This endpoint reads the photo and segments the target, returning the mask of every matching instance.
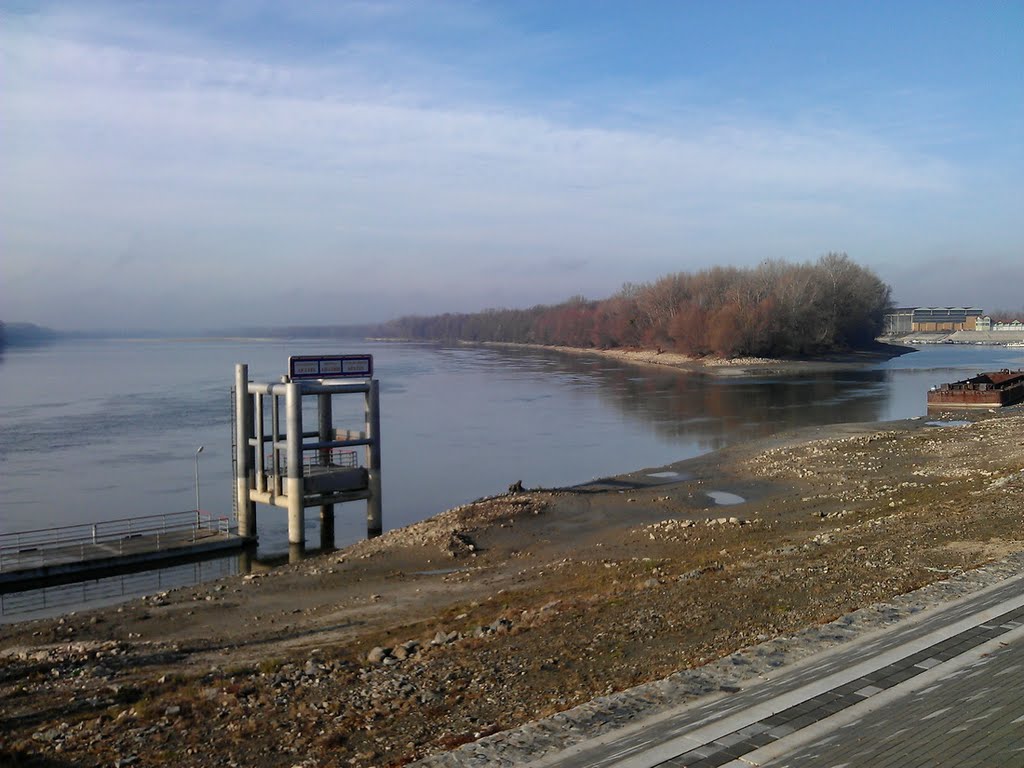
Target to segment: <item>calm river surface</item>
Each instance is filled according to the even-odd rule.
[[[928,386],[989,369],[1023,365],[1024,349],[934,346],[867,369],[793,376],[714,377],[624,365],[600,358],[530,350],[328,341],[203,341],[99,341],[64,343],[30,350],[8,350],[0,360],[0,533],[190,509],[195,507],[195,457],[198,446],[202,508],[219,514],[232,513],[230,390],[235,362],[246,362],[254,380],[275,381],[285,372],[288,355],[371,352],[381,384],[384,528],[400,527],[481,496],[498,493],[519,479],[527,486],[562,486],[687,458],[738,441],[791,426],[905,418],[924,414]],[[257,506],[262,550],[286,550],[285,511]],[[342,546],[365,535],[365,505],[359,502],[337,507],[337,543]],[[335,397],[336,424],[361,428],[362,397]],[[309,541],[317,541],[315,510],[309,511]]]

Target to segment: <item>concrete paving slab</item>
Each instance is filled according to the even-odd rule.
[[[979,686],[972,678],[988,675],[987,670],[975,670],[971,662],[1023,634],[1024,630],[1007,628],[1024,618],[1024,594],[1019,579],[992,603],[976,611],[947,610],[934,622],[920,622],[916,633],[903,626],[890,633],[889,643],[873,640],[859,648],[843,648],[837,665],[826,656],[816,660],[817,677],[795,679],[802,684],[787,689],[777,687],[767,699],[759,699],[756,685],[730,698],[728,712],[695,712],[687,708],[675,718],[660,718],[605,746],[595,745],[542,761],[544,765],[572,767],[660,768],[667,765],[718,766],[736,759],[748,766],[767,764],[809,742],[829,737],[835,729],[858,724],[864,716],[897,699],[919,690],[924,697],[941,696],[941,684],[961,668],[967,685]],[[920,714],[923,723],[933,719],[949,731],[949,718],[958,716],[951,706],[939,706]],[[761,725],[771,743],[753,742],[747,729]],[[818,765],[819,752],[803,758],[802,766]],[[855,730],[834,741],[848,741],[860,732]],[[890,716],[886,722],[898,728],[900,719]],[[736,706],[745,696],[751,699],[748,706]],[[871,763],[850,763],[867,768]],[[882,759],[876,750],[873,760]]]
[[[915,681],[924,687],[912,695],[928,698],[939,692],[944,680],[917,679],[936,670],[951,669],[950,660],[1024,626],[1024,552],[1006,559],[855,612],[817,628],[812,628],[734,654],[748,659],[747,676],[737,676],[729,658],[624,692],[600,698],[560,714],[419,762],[425,768],[468,768],[479,765],[577,768],[729,765],[751,767],[745,756],[841,715],[855,705],[886,701],[887,696]],[[994,684],[988,669],[966,668],[955,676],[972,688],[964,693],[984,703],[987,695],[979,695]],[[812,740],[814,755],[860,730],[863,714]],[[941,745],[992,717],[979,710],[977,723],[945,723],[946,731],[929,742],[925,749],[943,754]],[[899,766],[898,742],[907,725],[898,723],[885,742],[886,751],[874,754],[875,764]],[[991,758],[982,748],[969,753],[970,741],[948,745],[972,765],[975,753]],[[1020,728],[1024,711],[994,727],[993,734]],[[853,693],[871,685],[880,690],[866,699]],[[722,750],[720,742],[732,735],[745,737]],[[793,648],[811,651],[816,646],[827,650],[793,656]],[[1017,671],[1008,667],[997,671],[1010,680]],[[778,657],[787,661],[780,666],[761,662]],[[943,723],[942,715],[929,722]]]
[[[761,749],[742,756],[744,765],[777,768],[815,768],[835,762],[846,762],[849,768],[877,768],[887,752],[898,758],[896,765],[941,768],[960,768],[957,755],[969,749],[987,753],[988,765],[1020,768],[1009,747],[1012,743],[990,738],[990,728],[963,728],[961,736],[948,740],[937,753],[929,753],[928,747],[942,743],[940,737],[965,721],[968,715],[983,711],[979,718],[992,725],[1024,713],[1024,686],[970,706],[966,694],[977,686],[962,672],[983,666],[991,676],[1002,670],[1019,666],[1020,684],[1024,683],[1024,628],[976,646],[955,660],[922,673],[917,677]],[[815,743],[824,736],[835,734],[847,725],[856,725],[824,747]],[[1013,733],[1015,746],[1024,745],[1024,727]]]

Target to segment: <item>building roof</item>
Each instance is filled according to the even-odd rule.
[[[935,306],[931,307],[917,307],[913,309],[921,311],[939,311],[948,312],[952,311],[971,312],[983,312],[982,308],[974,307],[952,307]]]
[[[1005,368],[1003,371],[982,373],[968,380],[969,383],[976,384],[987,384],[998,387],[1024,380],[1024,371],[1011,371]]]
[[[985,312],[982,308],[974,307],[955,307],[925,306],[908,306],[893,308],[888,314],[895,314],[911,312],[923,312],[936,313],[934,312],[948,313],[955,312],[960,313],[977,314],[981,315]]]

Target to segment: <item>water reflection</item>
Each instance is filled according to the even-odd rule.
[[[200,583],[243,572],[239,555],[195,561],[169,567],[115,575],[68,584],[0,594],[0,623],[16,622],[58,615],[70,611],[116,604],[136,597]]]
[[[858,382],[823,374],[782,379],[731,379],[698,374],[656,376],[647,381],[639,381],[621,372],[607,373],[606,387],[602,389],[602,396],[626,413],[648,421],[655,430],[668,436],[696,438],[705,448],[717,448],[739,435],[748,436],[766,434],[787,427],[836,422],[876,420],[882,411],[882,401],[886,397],[884,372],[874,371]]]
[[[722,491],[709,491],[705,493],[717,506],[732,506],[742,504],[746,502],[746,498],[733,493]]]
[[[511,359],[520,367],[532,367],[547,375],[558,374],[571,388],[592,392],[625,415],[673,441],[695,441],[703,451],[717,449],[737,439],[766,435],[786,428],[833,423],[882,420],[889,409],[891,371],[877,368],[852,371],[815,372],[806,374],[778,376],[720,376],[629,365],[609,359],[536,351],[505,350],[494,355],[493,365],[502,357]]]

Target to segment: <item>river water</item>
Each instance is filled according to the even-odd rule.
[[[868,368],[778,376],[716,377],[622,364],[596,356],[571,356],[540,350],[325,341],[146,341],[65,342],[41,348],[9,350],[0,358],[0,533],[195,509],[197,449],[201,508],[219,515],[231,515],[231,389],[235,363],[246,362],[254,380],[275,381],[286,371],[288,355],[372,352],[381,386],[384,527],[399,527],[479,497],[499,493],[519,479],[528,487],[569,485],[686,459],[731,443],[795,426],[897,419],[925,415],[927,388],[981,371],[1024,365],[1024,349],[934,346]],[[118,602],[128,598],[236,573],[239,559],[231,557],[0,596],[0,623]],[[285,511],[258,505],[261,556],[287,550]],[[365,504],[358,502],[337,507],[336,544],[343,546],[365,536]],[[362,397],[334,397],[336,427],[362,428]],[[315,510],[309,510],[307,541],[319,542]]]
[[[793,426],[896,419],[924,415],[927,387],[984,370],[1024,365],[1024,349],[934,346],[865,369],[783,376],[717,377],[626,365],[595,356],[571,356],[541,350],[333,341],[145,341],[66,342],[35,349],[8,350],[0,360],[0,533],[193,509],[196,495],[196,451],[199,446],[199,485],[202,509],[229,516],[232,508],[230,390],[235,362],[248,363],[252,379],[275,382],[285,372],[289,355],[370,352],[381,384],[384,528],[403,526],[481,496],[499,493],[519,479],[527,486],[563,486],[688,458],[724,445]],[[257,506],[262,551],[287,549],[285,511]],[[365,504],[358,502],[337,507],[337,543],[342,546],[365,535]],[[362,397],[335,397],[336,425],[361,429]],[[308,541],[318,541],[315,512],[310,510]]]

